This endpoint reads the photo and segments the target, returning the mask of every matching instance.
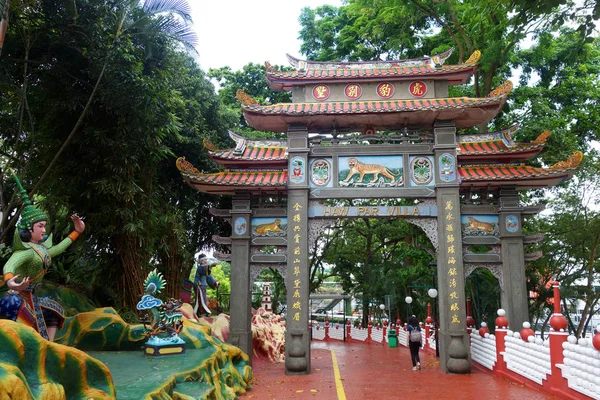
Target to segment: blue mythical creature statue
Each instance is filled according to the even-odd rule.
[[[178,336],[182,328],[182,314],[179,309],[183,303],[179,300],[171,299],[165,302],[153,296],[159,293],[166,286],[166,282],[161,274],[155,269],[148,274],[144,283],[145,293],[140,301],[137,305],[137,309],[149,311],[151,318],[148,328],[146,321],[144,325],[147,331],[148,340],[146,346],[153,346],[158,347],[172,345],[183,345],[184,341]]]

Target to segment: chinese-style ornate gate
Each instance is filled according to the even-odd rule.
[[[310,372],[308,253],[318,234],[333,219],[357,217],[401,217],[423,228],[436,248],[440,310],[440,366],[445,372],[466,373],[470,371],[464,289],[465,278],[477,267],[489,268],[499,280],[502,291],[501,303],[510,321],[516,326],[529,319],[524,264],[539,255],[524,253],[524,246],[540,239],[522,235],[523,218],[541,211],[538,207],[522,207],[517,191],[555,185],[571,177],[581,160],[581,152],[548,168],[536,168],[520,164],[542,151],[549,132],[543,133],[532,143],[515,143],[512,138],[517,126],[493,133],[457,135],[457,130],[488,122],[501,110],[512,87],[509,80],[484,98],[448,97],[448,85],[464,84],[472,76],[480,56],[478,51],[461,65],[443,65],[451,51],[436,56],[410,60],[349,63],[343,62],[320,63],[289,58],[295,70],[281,73],[267,63],[267,80],[272,89],[292,91],[293,103],[262,106],[242,91],[238,93],[246,121],[256,129],[287,133],[287,141],[252,140],[230,133],[236,147],[219,151],[209,142],[204,142],[213,160],[230,169],[216,173],[202,173],[182,158],[176,163],[185,182],[200,191],[233,196],[233,208],[229,210],[212,210],[213,214],[231,220],[232,237],[215,237],[215,242],[231,245],[231,253],[216,255],[232,263],[230,341],[251,356],[250,295],[253,281],[265,266],[278,268],[287,281],[286,374],[305,374]],[[404,207],[326,207],[321,200],[346,198],[395,198],[414,199],[415,205]],[[471,253],[470,245],[488,245],[488,254]],[[263,246],[276,246],[277,252],[270,254],[261,253]]]

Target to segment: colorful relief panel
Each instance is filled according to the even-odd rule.
[[[411,156],[409,164],[410,168],[411,186],[429,185],[433,183],[434,170],[433,165],[434,165],[432,157],[424,156]]]
[[[439,156],[439,173],[441,181],[446,182],[450,182],[455,180],[456,176],[456,168],[455,157],[451,154],[447,153],[443,153],[443,154]]]
[[[507,215],[505,219],[505,227],[508,232],[512,233],[516,233],[519,229],[519,220],[517,216],[513,215]]]
[[[259,218],[252,218],[251,223],[252,236],[263,237],[277,237],[286,236],[287,228],[287,217],[261,217]]]
[[[294,157],[290,162],[290,169],[291,173],[289,176],[289,180],[294,183],[303,183],[305,180],[305,165],[303,157]]]
[[[310,186],[313,187],[317,186],[320,187],[331,187],[333,179],[332,178],[333,171],[332,170],[332,164],[330,158],[325,158],[321,159],[315,159],[310,161],[309,173],[310,179]]]
[[[415,81],[410,84],[409,89],[409,93],[413,96],[418,97],[422,97],[426,94],[428,89],[426,84],[424,82],[420,81]]]
[[[235,219],[234,224],[234,230],[235,234],[240,235],[244,235],[247,231],[247,223],[245,218],[243,217],[239,217]]]
[[[338,185],[344,187],[399,187],[403,186],[403,157],[398,154],[393,156],[362,156],[352,157],[344,156],[338,158]]]
[[[496,215],[461,215],[461,223],[463,236],[495,236],[499,234],[499,217]]]

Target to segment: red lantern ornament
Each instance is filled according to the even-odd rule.
[[[529,337],[532,336],[536,337],[535,336],[535,332],[531,329],[531,326],[529,322],[523,322],[523,328],[520,332],[521,339],[527,342]]]
[[[489,328],[487,327],[487,323],[483,322],[481,324],[481,328],[479,329],[479,333],[481,337],[485,337],[485,334],[489,334],[490,332]]]
[[[496,328],[503,329],[508,329],[508,321],[506,317],[505,316],[506,313],[504,309],[499,309],[497,312],[498,316],[495,321],[496,327]]]
[[[594,348],[599,351],[600,351],[600,325],[596,327],[596,333],[592,339],[592,343]]]

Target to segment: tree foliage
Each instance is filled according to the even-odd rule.
[[[58,1],[40,2],[29,8],[13,8],[7,38],[0,61],[1,97],[11,100],[0,104],[0,125],[1,149],[5,162],[14,169],[29,188],[33,187],[80,119],[78,131],[66,145],[64,156],[58,158],[37,192],[44,194],[40,204],[48,213],[57,236],[68,233],[67,217],[73,210],[86,217],[87,228],[82,240],[67,256],[78,260],[72,267],[91,271],[82,284],[96,284],[113,303],[132,308],[142,292],[141,285],[150,265],[157,264],[169,283],[168,294],[177,298],[182,280],[192,263],[193,253],[210,243],[211,232],[199,228],[213,223],[204,206],[217,203],[218,199],[200,194],[183,184],[174,164],[176,156],[183,155],[200,168],[210,165],[201,145],[203,137],[221,137],[235,118],[221,103],[207,77],[182,49],[177,36],[185,33],[185,27],[168,15],[158,13],[161,8],[147,8],[156,2],[145,2],[143,6],[129,0],[109,4],[99,0],[76,3],[77,11],[65,12],[65,5]],[[4,219],[2,223],[3,241],[11,237],[10,222],[16,219],[15,204],[9,204],[14,189],[10,178],[4,175],[2,191]],[[80,117],[87,107],[85,118]]]

